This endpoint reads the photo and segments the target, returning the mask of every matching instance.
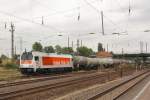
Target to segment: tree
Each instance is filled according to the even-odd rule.
[[[56,45],[55,47],[55,51],[59,54],[60,53],[62,53],[62,49],[60,45]]]
[[[77,48],[77,50],[80,56],[89,56],[93,54],[93,50],[90,48],[86,48],[88,47],[85,46]]]
[[[73,49],[71,47],[67,48],[69,47],[63,47],[62,49],[62,53],[67,54],[72,54],[73,53]]]
[[[0,64],[4,61],[2,60],[7,60],[8,58],[6,55],[2,54],[0,58]]]
[[[3,60],[8,59],[8,57],[6,55],[2,54],[0,58]]]
[[[43,48],[41,43],[37,42],[35,42],[32,46],[32,50],[35,51],[42,51],[42,47]]]
[[[44,52],[49,53],[54,53],[55,51],[53,47],[54,46],[48,46],[44,47]]]

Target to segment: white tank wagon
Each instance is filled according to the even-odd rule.
[[[79,56],[74,56],[73,59],[73,63],[75,70],[76,68],[79,69],[85,69],[85,68],[87,65],[88,58],[87,57]]]
[[[75,56],[74,55],[73,60],[74,67],[79,67],[81,69],[94,69],[100,66],[102,66],[106,68],[111,67],[117,66],[118,65],[122,63],[134,63],[130,60],[120,59],[106,58],[91,58],[80,56]]]
[[[90,66],[88,67],[98,65],[99,63],[97,58],[87,58],[87,66]]]
[[[74,67],[79,67],[81,69],[91,69],[89,68],[94,69],[100,66],[107,67],[113,66],[113,65],[121,63],[122,62],[118,59],[106,58],[91,58],[80,56],[74,56],[73,59]]]
[[[99,64],[100,66],[109,67],[113,65],[114,64],[114,60],[111,58],[97,58],[99,62]]]
[[[113,59],[114,64],[127,63],[136,63],[132,60],[122,59]]]

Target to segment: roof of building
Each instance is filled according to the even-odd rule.
[[[97,52],[96,57],[101,58],[112,57],[112,53],[103,51],[99,51],[101,52]]]

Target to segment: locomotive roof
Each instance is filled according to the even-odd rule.
[[[38,56],[45,56],[58,57],[63,57],[72,58],[72,55],[68,54],[63,54],[51,53],[47,53],[34,51],[33,50],[32,54]]]

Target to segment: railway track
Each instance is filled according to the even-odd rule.
[[[47,91],[54,91],[52,90],[61,91],[68,91],[69,87],[73,87],[74,85],[79,86],[80,86],[81,82],[83,86],[83,83],[88,84],[86,83],[92,82],[93,86],[94,81],[98,81],[96,82],[101,83],[111,80],[113,80],[118,77],[119,77],[120,73],[121,72],[108,71],[110,72],[95,73],[98,71],[91,71],[89,72],[82,72],[78,73],[68,74],[65,76],[59,77],[61,76],[56,76],[50,77],[43,79],[38,80],[34,80],[19,82],[10,83],[5,85],[5,84],[0,85],[0,92],[0,100],[14,100],[14,98],[19,98],[21,97],[26,98],[26,96],[30,98],[32,95],[39,93],[37,94],[43,93]],[[48,80],[49,80],[50,83],[49,83],[46,85],[34,86],[37,82],[38,83],[42,84],[42,82],[44,83]],[[2,91],[1,90],[2,89],[4,89],[6,87],[8,90],[9,86],[12,90]],[[34,87],[29,87],[21,88],[23,87],[29,85],[27,84],[32,84]],[[64,80],[62,81],[58,81],[54,83],[55,82],[50,82],[51,81],[56,81],[57,79],[60,80]],[[77,78],[73,78],[72,76],[75,76],[75,74]],[[17,89],[20,85],[21,89]],[[61,89],[62,87],[66,89],[65,90]],[[14,90],[11,88],[13,87],[14,89]],[[64,79],[68,78],[67,79],[67,80]],[[15,89],[14,86],[16,87]],[[21,99],[16,99],[19,100]],[[43,99],[38,99],[41,100]],[[85,85],[84,87],[86,87]],[[30,100],[29,98],[28,100]],[[33,100],[32,98],[31,100]]]
[[[8,82],[4,84],[0,84],[0,88],[2,88],[12,86],[20,85],[32,83],[43,81],[51,80],[63,78],[69,77],[73,77],[75,75],[90,74],[95,73],[95,71],[90,71],[92,72],[84,72],[70,73],[65,74],[61,75],[63,74],[59,74],[51,76],[49,75],[37,77],[38,76],[34,77],[33,75],[33,78],[33,79],[26,80],[14,82]],[[31,79],[32,76],[29,76]],[[28,75],[27,77],[24,78],[28,78]]]
[[[87,99],[90,100],[102,100],[100,99],[104,97],[103,96],[107,95],[108,96],[110,92],[110,97],[112,98],[108,100],[118,100],[116,99],[125,93],[137,84],[144,80],[146,77],[150,75],[150,70],[148,71],[147,71],[141,74],[136,76],[137,77],[134,77],[122,83],[107,90],[103,92],[89,98]],[[119,88],[124,86],[125,85],[130,83],[131,84],[133,80],[134,83],[134,80],[135,80],[143,76],[144,74],[145,76],[138,81],[136,82],[135,83],[136,84],[134,84],[128,88],[125,88],[127,89],[122,92],[118,94],[120,95],[118,95],[114,97],[113,97],[111,93],[115,94],[113,92],[113,91],[119,89]]]
[[[24,96],[29,95],[35,93],[44,91],[58,88],[69,86],[75,84],[79,84],[81,82],[90,81],[88,80],[93,80],[97,79],[101,77],[105,77],[105,74],[98,74],[100,75],[95,75],[89,76],[85,78],[83,78],[75,79],[63,82],[61,82],[53,84],[46,85],[37,87],[33,87],[26,89],[15,91],[8,92],[4,93],[0,93],[0,100],[8,100],[13,98],[16,97]]]
[[[147,72],[142,74],[138,76],[138,77],[144,75],[144,74],[147,74],[144,78],[143,78],[139,81],[137,82],[132,86],[125,91],[123,92],[112,100],[116,100],[121,96],[127,92],[131,89],[136,85],[140,83],[142,81],[147,77],[150,76],[150,73],[150,71]],[[130,79],[132,80],[128,80],[131,81],[135,79]],[[148,75],[147,73],[149,73]],[[123,85],[123,84],[122,83],[122,85]],[[136,77],[136,78],[137,78],[137,77]]]

